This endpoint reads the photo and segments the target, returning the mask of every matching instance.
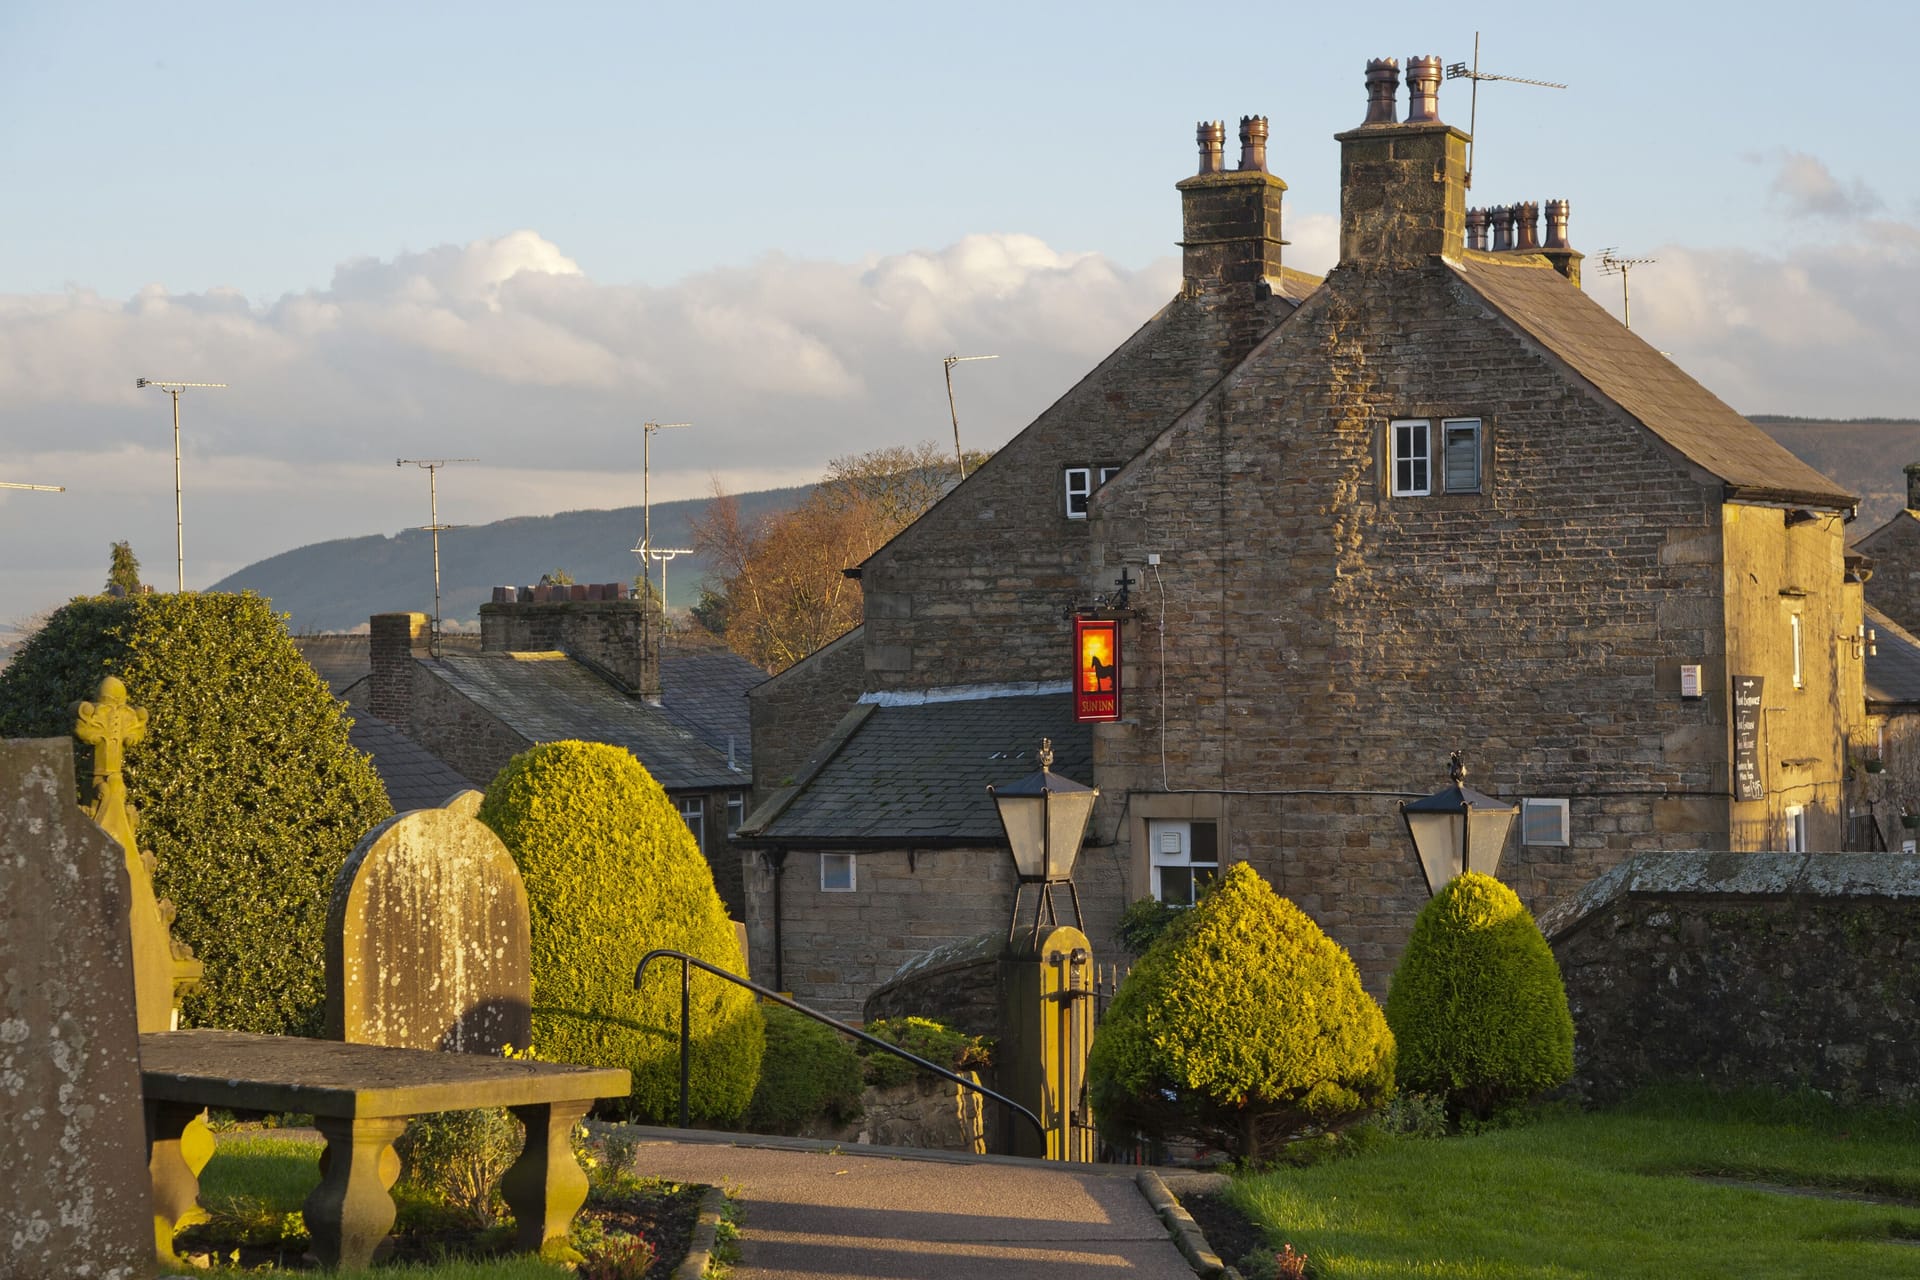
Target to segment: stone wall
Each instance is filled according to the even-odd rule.
[[[440,680],[423,665],[408,658],[403,681],[396,679],[392,687],[405,688],[406,717],[391,721],[407,735],[484,790],[512,757],[534,744]],[[379,689],[380,655],[375,653],[374,679],[347,691],[349,706],[359,706],[362,689]],[[384,717],[376,698],[368,698],[367,710]]]
[[[771,679],[751,689],[748,694],[754,750],[754,804],[758,804],[798,775],[829,729],[860,699],[865,678],[863,629],[857,627]]]
[[[483,652],[564,652],[598,667],[636,694],[657,702],[660,695],[659,656],[656,634],[649,626],[649,607],[643,600],[607,597],[616,589],[612,584],[572,587],[578,594],[567,600],[509,600],[502,598],[479,606]],[[589,591],[602,598],[588,599]]]
[[[1920,857],[1882,854],[1711,854],[1695,852],[1643,855],[1622,866],[1540,921],[1559,959],[1576,1025],[1576,1067],[1580,1084],[1596,1097],[1616,1097],[1652,1080],[1689,1080],[1721,1087],[1813,1088],[1847,1101],[1920,1102],[1920,967]]]
[[[1900,512],[1884,525],[1861,538],[1857,548],[1873,559],[1873,572],[1865,587],[1865,600],[1910,631],[1920,632],[1920,517],[1912,508]]]

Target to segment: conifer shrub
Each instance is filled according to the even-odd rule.
[[[662,960],[649,969],[644,991],[634,991],[634,968],[647,950],[678,949],[736,974],[745,968],[734,932],[705,861],[672,800],[629,751],[606,744],[564,741],[542,744],[513,758],[491,784],[478,816],[501,837],[522,873],[530,906],[533,1049],[545,1060],[629,1069],[633,1077],[630,1113],[650,1120],[678,1119],[679,964]],[[748,990],[696,970],[692,973],[690,1114],[707,1122],[731,1122],[747,1108],[759,1079],[764,1043],[762,1016]]]
[[[862,1080],[860,1060],[847,1037],[817,1021],[774,1003],[760,1007],[765,1021],[766,1049],[760,1079],[745,1117],[745,1127],[754,1132],[800,1135],[819,1125],[844,1125],[862,1115]]]
[[[156,855],[155,889],[178,909],[173,933],[205,963],[204,983],[184,1001],[183,1024],[279,1034],[318,1035],[324,991],[322,935],[334,878],[361,836],[393,812],[369,758],[349,745],[344,708],[301,655],[265,599],[249,594],[202,593],[79,598],[58,609],[0,673],[0,736],[72,737],[74,701],[94,698],[102,676],[113,674],[125,683],[130,703],[150,712],[145,740],[128,751],[124,774],[142,848]],[[74,742],[81,795],[91,799],[91,747]]]
[[[1422,910],[1392,980],[1385,1012],[1399,1045],[1399,1075],[1405,1088],[1446,1096],[1452,1115],[1485,1119],[1502,1108],[1565,1082],[1572,1076],[1574,1030],[1559,969],[1549,946],[1514,891],[1490,876],[1469,872],[1450,881]]]
[[[1234,865],[1202,901],[1165,929],[1125,979],[1093,1041],[1088,1067],[1090,1095],[1103,1136],[1117,1144],[1195,1135],[1256,1162],[1279,1140],[1308,1128],[1333,1129],[1391,1097],[1394,1081],[1394,1041],[1378,1004],[1364,991],[1352,959],[1294,904],[1278,896],[1248,864]]]

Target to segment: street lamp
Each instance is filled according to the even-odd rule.
[[[1009,844],[1018,879],[1008,935],[1011,943],[1017,922],[1021,891],[1030,884],[1039,884],[1041,892],[1034,909],[1034,932],[1039,931],[1043,906],[1049,923],[1058,924],[1052,900],[1052,886],[1065,882],[1076,916],[1076,927],[1083,927],[1077,894],[1071,878],[1074,863],[1099,791],[1052,772],[1053,753],[1050,739],[1043,739],[1038,756],[1041,770],[1005,787],[988,786]]]
[[[1469,870],[1495,876],[1506,838],[1519,807],[1486,795],[1465,785],[1466,770],[1459,752],[1450,753],[1449,764],[1452,785],[1424,799],[1401,803],[1401,810],[1432,897],[1452,879]]]
[[[179,399],[182,392],[188,388],[209,389],[224,389],[228,384],[153,380],[142,377],[136,379],[136,388],[141,389],[151,387],[165,391],[172,399],[176,525],[177,590],[184,594],[184,567]]]

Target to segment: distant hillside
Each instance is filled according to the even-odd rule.
[[[1790,451],[1861,499],[1860,517],[1849,529],[1850,537],[1858,537],[1880,526],[1904,507],[1906,495],[1904,465],[1920,460],[1920,419],[1824,421],[1757,414],[1750,419]]]
[[[638,576],[638,558],[629,550],[639,542],[643,511],[637,506],[612,510],[576,511],[541,517],[523,517],[443,531],[440,542],[442,617],[450,624],[469,627],[477,623],[479,605],[489,599],[494,585],[531,585],[545,573],[563,569],[578,582],[633,582]],[[373,613],[413,610],[433,612],[433,560],[430,534],[409,529],[395,536],[373,535],[315,543],[251,564],[211,586],[214,591],[251,590],[272,599],[275,608],[289,614],[294,632],[346,630],[365,625]],[[709,498],[656,504],[652,508],[654,546],[691,547],[690,521],[706,509]],[[666,571],[670,606],[683,608],[697,602],[704,568],[697,556],[675,558]],[[809,491],[805,486],[736,495],[744,519],[796,506]]]

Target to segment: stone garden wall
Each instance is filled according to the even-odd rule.
[[[1683,1079],[1719,1086],[1810,1087],[1846,1100],[1920,1102],[1920,909],[1920,857],[1879,854],[1740,854],[1668,853],[1641,855],[1615,869],[1540,921],[1561,965],[1576,1026],[1576,1081],[1594,1097],[1615,1097],[1649,1081]]]

